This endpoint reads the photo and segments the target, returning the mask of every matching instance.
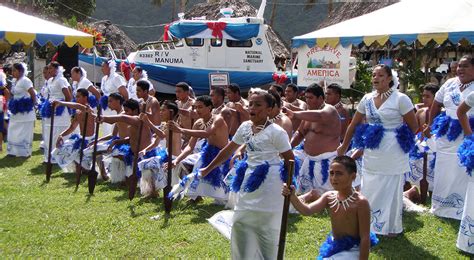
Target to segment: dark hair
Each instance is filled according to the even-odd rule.
[[[255,91],[257,92],[253,92],[252,96],[263,96],[265,102],[269,108],[273,108],[275,105],[275,100],[274,96],[266,91]]]
[[[7,63],[8,64],[4,64],[2,70],[3,68],[4,73],[7,74],[11,74],[12,72],[12,65]]]
[[[81,94],[81,96],[85,97],[89,97],[89,91],[87,89],[81,88],[82,89],[77,89],[77,90],[76,92]]]
[[[316,83],[313,83],[309,85],[305,91],[305,92],[310,93],[316,96],[317,97],[321,97],[325,98],[324,92],[323,88]]]
[[[434,96],[436,93],[439,89],[438,85],[437,85],[433,83],[427,83],[427,84],[423,86],[423,90],[428,91],[430,91]]]
[[[18,71],[22,74],[26,73],[25,72],[25,70],[22,64],[20,63],[14,63],[13,66],[14,69]]]
[[[135,69],[139,72],[141,73],[143,70],[144,69],[140,66],[135,66],[135,68],[133,69]]]
[[[78,73],[82,76],[83,76],[83,73],[81,68],[77,66],[75,67],[73,67],[72,70],[73,72]]]
[[[170,100],[165,100],[163,104],[166,108],[173,111],[173,119],[177,118],[179,115],[179,111],[178,107],[176,103]]]
[[[384,69],[388,76],[393,77],[392,70],[391,69],[390,67],[384,64],[379,64],[375,66],[374,69],[375,71],[375,68],[379,67],[383,69]],[[392,79],[389,84],[389,87],[392,87],[394,84],[393,78]]]
[[[280,96],[280,97],[284,96],[284,90],[282,86],[278,84],[272,84],[271,83],[270,88],[274,87],[272,88],[276,88],[275,89]]]
[[[132,110],[133,111],[139,111],[139,102],[137,100],[133,99],[130,99],[126,100],[123,104],[123,106]]]
[[[299,89],[297,85],[293,83],[288,83],[290,84],[287,84],[286,88],[291,88],[294,92],[298,93],[299,91]]]
[[[49,66],[54,67],[56,69],[58,69],[60,65],[59,62],[55,61],[53,61],[49,63]]]
[[[180,82],[176,84],[177,89],[178,88],[181,88],[183,91],[188,92],[189,92],[190,88],[189,84],[185,82]]]
[[[141,87],[139,88],[143,91],[149,91],[150,85],[148,81],[146,80],[138,80],[136,83],[137,87]]]
[[[225,98],[225,92],[224,88],[216,86],[217,87],[213,87],[210,89],[214,91],[214,93],[215,93],[223,98]]]
[[[327,89],[331,89],[332,90],[338,94],[340,97],[342,94],[342,88],[339,84],[335,83],[333,83],[329,85],[328,84]]]
[[[235,83],[231,83],[228,87],[228,89],[234,93],[238,93],[240,97],[241,94],[240,87],[239,85]]]
[[[282,103],[281,101],[281,97],[278,92],[273,90],[269,90],[268,93],[271,94],[274,100],[274,105],[272,107],[276,105],[279,108],[281,108]]]
[[[124,100],[124,99],[122,95],[116,92],[111,94],[110,93],[109,98],[112,98],[119,101],[121,106],[122,104],[123,106]]]
[[[211,107],[211,108],[213,107],[211,97],[207,95],[202,95],[204,96],[200,96],[196,98],[196,102],[198,101],[203,103],[206,107]]]
[[[466,54],[468,55],[463,55],[460,60],[465,59],[467,59],[471,65],[474,65],[474,59],[472,55]]]
[[[357,173],[357,168],[356,161],[352,158],[346,155],[341,155],[343,156],[338,156],[334,158],[331,164],[336,163],[342,164],[346,170],[350,173]]]

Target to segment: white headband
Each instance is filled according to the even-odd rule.
[[[394,84],[393,83],[392,89],[397,89],[399,85],[399,80],[397,71],[396,71],[392,69],[392,80]]]

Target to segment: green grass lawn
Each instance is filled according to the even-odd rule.
[[[57,167],[53,168],[53,173],[50,183],[45,183],[44,167],[42,163],[42,153],[39,149],[40,125],[38,120],[36,128],[33,156],[27,159],[5,157],[6,146],[0,156],[0,258],[23,257],[131,257],[143,258],[148,257],[173,257],[189,259],[200,258],[230,258],[230,242],[221,235],[208,224],[206,219],[223,208],[219,206],[213,206],[209,199],[198,205],[189,205],[183,201],[175,204],[172,213],[169,217],[165,217],[161,199],[144,199],[136,198],[130,202],[125,188],[116,186],[99,181],[94,196],[88,196],[86,178],[83,178],[79,189],[75,192],[74,173],[62,173]],[[412,259],[468,259],[469,257],[460,253],[455,245],[459,225],[458,221],[440,219],[428,214],[404,214],[404,234],[396,238],[381,238],[381,243],[372,250],[371,258]],[[291,216],[289,220],[286,254],[287,258],[313,259],[317,256],[319,246],[325,238],[330,229],[330,223],[327,214],[311,217]],[[161,215],[156,221],[149,218],[156,215]]]

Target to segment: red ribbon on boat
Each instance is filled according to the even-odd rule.
[[[222,39],[223,37],[222,31],[226,28],[226,23],[224,22],[208,22],[207,25],[210,30],[212,30],[212,36],[214,36],[216,38]]]
[[[166,24],[164,27],[164,30],[163,41],[169,41],[169,30],[170,24]]]
[[[286,83],[286,82],[288,79],[287,75],[284,72],[281,74],[275,72],[272,76],[272,79],[278,84],[282,84]]]

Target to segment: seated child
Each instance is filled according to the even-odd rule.
[[[328,209],[331,220],[332,232],[328,235],[327,239],[321,246],[318,259],[368,259],[370,247],[378,243],[378,240],[374,234],[370,232],[370,207],[367,199],[358,192],[353,189],[352,183],[356,176],[357,167],[355,161],[351,158],[347,156],[338,156],[331,162],[329,176],[331,184],[335,190],[326,192],[317,200],[309,204],[301,201],[295,194],[295,188],[291,185],[291,190],[284,184],[281,192],[285,196],[291,195],[290,200],[295,209],[304,215],[310,215]]]

